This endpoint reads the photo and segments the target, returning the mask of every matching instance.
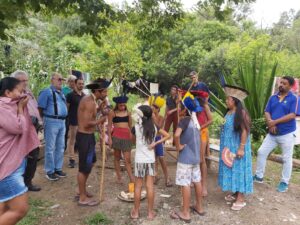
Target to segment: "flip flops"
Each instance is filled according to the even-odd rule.
[[[205,212],[200,212],[194,207],[196,206],[190,206],[190,209],[193,210],[191,211],[196,213],[200,216],[203,216],[207,213]]]
[[[80,196],[78,192],[74,197],[74,201],[79,201]],[[86,196],[89,198],[92,198],[93,196],[93,194],[87,192]]]
[[[231,209],[235,211],[239,211],[246,206],[246,202],[244,202],[238,203],[234,202],[231,208]]]
[[[231,202],[236,200],[236,197],[234,195],[230,194],[229,194],[225,196],[225,200],[228,201],[230,201]]]
[[[178,212],[174,211],[170,214],[170,217],[173,219],[178,219],[186,223],[191,223],[191,219],[186,219],[182,218]]]
[[[86,202],[78,202],[78,206],[87,207],[91,207],[99,205],[100,202],[96,200],[90,200]]]

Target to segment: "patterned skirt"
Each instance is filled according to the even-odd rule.
[[[127,151],[131,151],[132,145],[131,137],[129,128],[126,128],[114,127],[112,134],[112,148],[115,150]]]
[[[135,176],[141,178],[143,178],[147,176],[155,176],[155,163],[135,163]]]

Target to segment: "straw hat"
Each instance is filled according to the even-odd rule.
[[[225,85],[224,89],[226,96],[230,96],[236,98],[241,101],[243,101],[249,94],[250,93],[246,90],[242,88],[236,86],[226,85]]]

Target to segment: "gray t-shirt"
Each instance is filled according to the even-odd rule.
[[[195,165],[200,163],[200,132],[196,127],[191,119],[191,117],[185,117],[179,122],[178,127],[182,129],[182,133],[180,137],[180,144],[185,145],[184,149],[179,152],[178,162],[185,164]]]

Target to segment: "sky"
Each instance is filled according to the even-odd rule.
[[[288,10],[293,9],[297,12],[300,8],[300,0],[256,0],[256,2],[252,4],[252,8],[253,12],[250,16],[250,18],[256,22],[258,26],[264,27],[268,27],[272,26],[272,24],[278,21],[280,17],[280,14],[285,11],[290,11]],[[181,0],[186,10],[190,10],[198,1],[199,0]],[[108,3],[111,3],[120,4],[125,1],[123,0],[107,0]],[[134,1],[132,0],[125,0],[130,3]]]

